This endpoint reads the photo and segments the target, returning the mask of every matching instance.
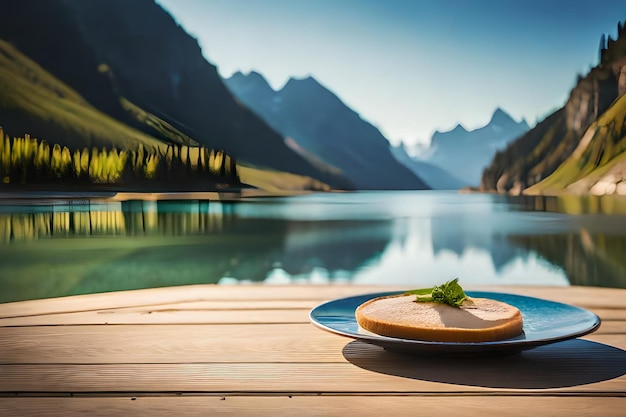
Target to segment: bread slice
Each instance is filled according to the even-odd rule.
[[[502,340],[512,338],[522,333],[523,320],[520,311],[513,306],[499,301],[483,298],[466,299],[460,307],[454,307],[444,304],[432,302],[415,302],[415,295],[397,295],[374,298],[360,305],[355,312],[356,319],[360,327],[375,334],[397,338],[443,342],[482,342]]]

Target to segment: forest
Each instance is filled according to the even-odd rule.
[[[140,143],[135,149],[121,149],[101,147],[71,149],[67,147],[34,138],[27,134],[22,137],[9,137],[0,126],[0,187],[18,188],[24,186],[59,184],[64,187],[105,185],[126,188],[150,186],[218,188],[222,188],[239,184],[236,162],[226,151],[176,144],[164,145],[160,147],[147,147]]]

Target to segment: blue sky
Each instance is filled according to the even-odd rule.
[[[459,123],[470,129],[486,124],[496,107],[501,107],[518,120],[525,118],[531,125],[564,104],[578,74],[585,74],[597,61],[599,41],[603,33],[616,35],[617,21],[626,19],[626,2],[613,0],[527,1],[497,0],[156,0],[191,34],[198,39],[206,58],[218,67],[221,76],[228,77],[234,72],[255,70],[263,74],[275,89],[280,89],[290,76],[298,78],[311,75],[341,98],[344,102],[377,127],[394,144],[401,140],[409,144],[429,141],[434,130],[449,130]]]

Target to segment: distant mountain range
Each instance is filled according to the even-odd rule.
[[[417,158],[437,166],[447,171],[465,186],[477,186],[480,182],[483,171],[493,158],[497,151],[504,148],[509,143],[527,131],[529,127],[525,120],[517,122],[503,110],[498,107],[493,114],[489,122],[483,127],[469,131],[459,124],[452,130],[443,132],[437,131],[432,136],[429,148],[421,148],[417,154]]]
[[[396,160],[391,152],[388,140],[373,126],[348,107],[334,94],[312,77],[300,79],[291,78],[280,91],[274,91],[261,74],[254,72],[245,75],[238,71],[224,82],[242,103],[251,109],[285,137],[289,146],[316,166],[330,166],[345,176],[360,189],[424,189],[429,188],[419,175]]]
[[[495,111],[489,123],[483,127],[472,131],[465,130],[461,125],[449,132],[437,132],[433,135],[431,146],[422,151],[418,157],[412,157],[404,145],[393,147],[377,129],[344,104],[334,94],[311,77],[300,79],[291,78],[281,90],[275,92],[260,73],[253,71],[247,74],[238,72],[223,81],[240,101],[251,109],[285,137],[290,146],[317,166],[330,166],[345,175],[360,189],[398,189],[409,188],[458,189],[472,185],[478,185],[483,171],[498,150],[503,148],[511,141],[528,130],[526,121],[517,122],[501,109]],[[406,175],[407,167],[415,176]],[[419,178],[420,183],[416,185],[414,176]]]
[[[457,178],[452,176],[449,172],[438,166],[421,160],[418,158],[413,157],[408,154],[406,146],[403,144],[391,147],[391,152],[398,161],[410,169],[424,181],[427,185],[433,189],[444,190],[454,190],[466,187],[468,184]]]
[[[618,39],[604,38],[600,53],[600,63],[584,76],[580,76],[576,85],[571,91],[566,104],[497,154],[483,174],[480,190],[514,194],[557,194],[562,193],[587,194],[626,194],[626,30],[620,21],[618,25]]]

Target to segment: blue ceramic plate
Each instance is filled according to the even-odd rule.
[[[543,345],[583,336],[597,330],[600,325],[600,318],[590,311],[574,306],[526,296],[491,292],[470,292],[466,294],[471,297],[495,299],[517,307],[523,316],[523,333],[515,338],[491,342],[469,343],[447,342],[434,342],[396,338],[376,335],[359,329],[354,313],[358,306],[368,300],[376,297],[397,294],[401,292],[392,292],[368,294],[339,299],[324,303],[311,310],[309,317],[314,325],[329,332],[379,346],[389,350],[420,354],[484,355],[488,354],[513,353]]]

